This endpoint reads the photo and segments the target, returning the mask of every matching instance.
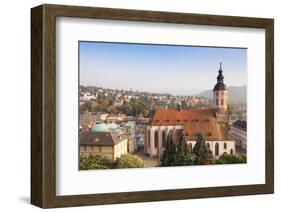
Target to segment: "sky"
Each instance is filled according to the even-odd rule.
[[[228,48],[208,47],[190,46],[146,44],[113,43],[101,42],[89,42],[79,41],[79,71],[80,85],[85,86],[100,86],[104,88],[145,91],[150,92],[169,93],[175,95],[194,95],[206,90],[212,89],[216,83],[216,78],[218,74],[219,64],[221,61],[224,78],[224,81],[227,86],[242,86],[247,84],[247,49],[241,48]]]

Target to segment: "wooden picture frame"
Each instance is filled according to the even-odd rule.
[[[226,196],[265,194],[274,192],[274,75],[274,19],[241,17],[177,13],[119,9],[85,7],[75,6],[51,5],[42,5],[31,9],[31,126],[31,203],[39,207],[46,208],[76,206],[108,204],[142,202],[172,200],[198,198],[204,198]],[[200,188],[184,189],[159,190],[155,191],[137,191],[131,192],[77,195],[61,196],[56,196],[56,66],[56,17],[88,18],[118,20],[169,23],[237,27],[258,28],[265,29],[266,41],[266,54],[266,117],[265,122],[266,126],[265,173],[265,184]]]

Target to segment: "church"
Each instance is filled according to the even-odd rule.
[[[217,78],[217,82],[213,89],[213,109],[178,109],[161,108],[157,109],[151,123],[147,127],[147,132],[144,147],[144,153],[152,157],[160,157],[165,148],[165,143],[169,132],[172,131],[176,139],[181,132],[184,134],[186,141],[192,149],[196,143],[196,137],[198,133],[202,133],[207,145],[210,149],[215,157],[217,158],[224,153],[233,154],[235,153],[235,142],[229,133],[228,116],[227,112],[228,96],[228,91],[226,86],[224,83],[224,79],[221,62]]]

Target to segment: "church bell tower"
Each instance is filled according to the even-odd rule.
[[[227,109],[228,101],[228,91],[226,86],[224,83],[224,78],[222,68],[222,63],[220,63],[220,67],[218,73],[219,73],[217,77],[217,82],[213,89],[213,99],[215,108],[218,113],[226,113]]]

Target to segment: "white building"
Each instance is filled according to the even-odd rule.
[[[246,121],[238,120],[232,124],[230,128],[231,129],[230,133],[237,143],[237,145],[241,146],[245,151],[247,147],[247,123]]]

